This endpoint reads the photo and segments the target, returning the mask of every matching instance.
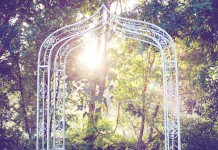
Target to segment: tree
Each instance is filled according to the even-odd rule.
[[[117,77],[113,80],[116,88],[114,90],[114,99],[117,101],[121,101],[123,108],[123,113],[126,114],[127,119],[123,118],[122,120],[126,120],[125,122],[131,121],[127,114],[134,118],[134,122],[131,122],[130,126],[132,126],[134,130],[138,140],[138,144],[137,145],[138,149],[148,149],[155,138],[155,136],[160,136],[158,128],[159,121],[157,120],[160,109],[160,101],[161,97],[158,93],[159,84],[161,84],[161,80],[159,80],[161,75],[161,68],[157,66],[160,65],[160,55],[156,49],[149,47],[144,47],[142,43],[141,44],[133,41],[126,40],[126,41],[122,43],[120,42],[115,44],[122,45],[113,50],[111,56],[111,65],[114,69]],[[148,134],[144,134],[145,131]],[[139,46],[136,45],[139,44]]]

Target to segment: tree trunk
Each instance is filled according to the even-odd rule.
[[[101,65],[98,69],[94,70],[96,71],[96,74],[94,75],[95,80],[93,81],[91,81],[94,86],[93,87],[91,90],[91,97],[97,96],[100,98],[102,98],[106,87],[106,78],[108,71],[107,61],[108,61],[107,49],[108,35],[105,35],[104,38],[104,50],[102,56],[102,60]],[[96,106],[95,102],[91,102],[88,106],[89,110],[89,121],[88,121],[90,126],[94,126],[95,129],[97,133],[98,134],[94,133],[84,138],[84,140],[87,140],[91,142],[95,142],[94,141],[100,134],[95,125],[94,121],[98,121],[99,120],[94,117]],[[97,41],[97,46],[96,50],[99,57],[100,57],[100,51],[102,40],[100,37]],[[102,29],[105,34],[108,30],[109,26],[107,24],[106,27]],[[107,0],[104,0],[105,5],[108,7],[110,7],[110,5]],[[96,91],[97,85],[99,88],[98,93],[96,93],[97,89]],[[101,9],[100,14],[101,15],[103,15],[103,11]],[[101,20],[101,19],[102,18],[98,19]]]
[[[152,138],[154,127],[154,122],[157,116],[157,115],[159,108],[159,101],[155,108],[154,112],[152,116],[152,122],[150,127],[148,139],[146,143],[145,142],[145,147],[147,150],[149,145],[153,140],[153,136]]]
[[[141,122],[140,133],[138,137],[138,141],[137,146],[138,150],[142,150],[143,146],[143,142],[142,138],[144,133],[145,119],[145,94],[147,87],[147,85],[144,85],[142,92],[142,111]]]
[[[20,69],[19,58],[19,53],[18,56],[18,61],[17,63],[18,75],[19,89],[21,97],[21,102],[22,100],[21,105],[23,113],[25,128],[25,130],[28,134],[30,140],[31,136],[31,135],[29,127],[28,118],[26,108],[26,104],[25,99],[23,86],[22,77]]]
[[[155,58],[155,56],[152,60],[151,58],[151,54],[152,53],[148,52],[147,57],[147,61],[149,66],[148,68],[144,68],[143,71],[143,76],[142,74],[143,81],[144,87],[143,85],[142,96],[142,111],[141,122],[140,133],[138,138],[138,142],[137,144],[138,150],[141,150],[145,148],[146,150],[146,145],[144,143],[142,139],[144,133],[145,121],[145,95],[147,88],[148,84],[148,80],[145,78],[150,77],[150,75],[152,68]],[[150,131],[151,137],[153,133],[153,126],[152,129]],[[156,113],[152,116],[155,116],[156,118],[157,112],[155,111]],[[154,118],[153,120],[152,122],[154,122]],[[155,123],[151,123],[153,124]]]
[[[137,146],[138,150],[142,150],[143,146],[142,135],[143,137],[145,123],[145,117],[144,113],[145,113],[143,110],[143,114],[141,118],[141,124],[139,138],[138,136],[138,141]]]

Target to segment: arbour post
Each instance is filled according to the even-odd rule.
[[[180,137],[180,133],[179,110],[178,91],[178,74],[177,61],[166,61],[164,64],[164,79],[164,93],[165,91],[164,97],[165,105],[164,107],[165,111],[164,116],[165,114],[165,145],[167,145],[168,146],[164,148],[167,150],[175,149],[179,149],[181,148]]]
[[[162,56],[163,78],[164,102],[163,100],[164,110],[164,123],[165,145],[165,150],[181,150],[180,133],[179,103],[178,84],[178,69],[176,57],[176,52],[173,40],[166,31],[165,31],[159,27],[149,23],[120,17],[113,14],[103,4],[97,12],[87,19],[64,27],[54,32],[47,37],[41,46],[39,53],[38,60],[37,91],[37,113],[36,146],[36,150],[47,149],[47,150],[54,149],[65,149],[65,107],[66,85],[65,81],[66,77],[66,61],[69,54],[84,44],[83,42],[90,42],[82,36],[86,34],[92,35],[97,40],[104,37],[112,32],[116,35],[149,44],[159,49]],[[101,30],[107,28],[108,30],[102,33]]]

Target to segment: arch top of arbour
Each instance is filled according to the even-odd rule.
[[[159,27],[153,24],[146,22],[121,17],[113,14],[103,3],[100,8],[91,16],[86,19],[73,24],[68,25],[59,29],[55,31],[46,38],[42,44],[40,48],[38,57],[39,65],[48,65],[52,55],[60,44],[62,42],[68,40],[77,38],[83,36],[83,35],[92,31],[101,29],[103,27],[107,26],[115,32],[124,36],[125,37],[137,40],[143,41],[158,48],[161,52],[163,56],[165,61],[176,61],[176,52],[174,43],[170,35],[166,31]]]
[[[72,50],[84,43],[71,44],[72,40],[74,42],[88,33],[101,33],[104,28],[103,34],[98,35],[95,37],[99,38],[106,35],[106,32],[112,32],[122,37],[129,38],[138,41],[146,43],[158,48],[160,50],[162,57],[163,85],[164,120],[165,150],[181,150],[180,133],[180,120],[179,113],[180,115],[178,87],[178,71],[176,53],[175,45],[170,35],[163,29],[153,24],[146,22],[120,17],[114,14],[103,4],[101,6],[93,15],[86,19],[73,24],[68,25],[57,30],[52,33],[45,39],[40,48],[38,56],[37,92],[37,117],[36,150],[45,149],[50,150],[51,141],[50,138],[52,127],[54,131],[53,138],[53,149],[58,149],[65,150],[65,119],[54,120],[54,126],[50,125],[53,111],[55,115],[56,107],[56,99],[60,99],[62,106],[58,109],[62,109],[64,119],[65,113],[65,82],[66,76],[64,68],[59,69],[55,66],[57,56],[61,56],[64,61],[58,63],[64,66],[66,63],[67,56]],[[64,123],[62,131],[63,135],[61,137],[63,140],[59,149],[54,140],[58,140],[55,136],[56,121]],[[60,83],[61,79],[62,89],[58,89],[60,86],[56,86],[56,82]],[[55,60],[53,63],[53,59],[55,55]],[[108,31],[104,32],[106,28]],[[60,97],[56,96],[60,94]]]

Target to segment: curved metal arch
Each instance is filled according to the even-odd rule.
[[[141,41],[142,42],[144,42],[152,45],[158,48],[161,52],[163,56],[165,56],[161,45],[156,39],[148,35],[143,34],[139,32],[137,32],[130,30],[124,29],[126,30],[122,30],[125,32],[129,34],[135,34],[136,36],[140,36],[145,37],[141,39],[136,37],[132,37],[129,35],[125,35],[125,37]],[[85,34],[88,33],[95,31],[96,31],[101,28],[105,26],[104,25],[98,28],[94,28],[87,30],[83,32],[82,32],[76,36],[72,35],[73,36],[68,36],[65,38],[61,39],[56,43],[54,44],[49,53],[49,59],[47,60],[51,60],[51,58],[54,48],[60,43],[64,41],[64,44],[62,44],[56,53],[57,53],[56,56],[68,42],[79,37],[80,37]],[[154,43],[153,43],[150,41],[143,39],[146,38],[153,40]],[[116,34],[117,33],[121,30],[114,29],[116,30]],[[123,34],[122,31],[121,34]],[[110,31],[112,30],[111,28]],[[62,52],[65,53],[67,52]],[[107,22],[106,23],[107,25]]]
[[[100,29],[106,25],[103,25],[99,27],[94,28],[96,27],[89,29],[88,29],[80,33],[75,36],[75,35],[68,36],[61,39],[56,43],[54,44],[49,53],[49,60],[51,60],[51,57],[54,49],[59,43],[64,42],[60,47],[60,49],[59,47],[57,53],[59,53],[62,48],[66,45],[66,43],[72,40],[82,36],[83,35],[90,32],[97,31],[99,29]]]
[[[165,142],[165,150],[176,149],[181,150],[180,135],[179,104],[178,93],[178,71],[176,57],[176,51],[174,43],[172,39],[168,33],[159,27],[155,25],[146,22],[123,18],[115,15],[110,12],[103,4],[97,12],[89,18],[83,21],[70,25],[69,25],[57,30],[47,37],[41,46],[39,52],[38,60],[37,95],[37,140],[36,149],[47,147],[47,150],[50,149],[50,123],[51,113],[52,109],[55,110],[55,104],[53,108],[50,108],[51,99],[50,88],[51,90],[50,83],[51,79],[52,71],[54,72],[54,77],[57,72],[56,68],[52,70],[51,58],[54,52],[55,55],[55,64],[56,62],[56,58],[59,53],[63,48],[66,45],[73,39],[80,37],[85,33],[89,33],[102,28],[108,25],[113,30],[119,35],[136,40],[143,42],[146,42],[152,45],[157,47],[161,52],[162,58],[163,74],[164,96],[164,110]],[[61,144],[60,148],[65,149],[65,140],[64,129],[63,132]],[[62,95],[65,90],[65,66],[63,70],[59,70],[63,75],[63,79],[64,91],[62,91]],[[103,10],[110,14],[110,18],[104,18],[104,14],[97,15]],[[64,52],[65,56],[64,61],[64,65],[66,65],[66,61],[68,54],[73,50],[69,50]],[[97,24],[94,24],[94,27],[90,26],[96,18],[98,20]],[[53,148],[57,148],[54,140],[53,144]],[[54,99],[56,95],[56,89],[54,89]],[[97,25],[103,23],[103,26],[99,27]],[[140,39],[140,35],[141,36],[148,39]],[[81,45],[74,45],[74,49]],[[59,50],[55,52],[56,47]],[[63,102],[63,111],[65,111]],[[153,40],[154,43],[148,40]],[[173,107],[177,108],[175,111]],[[54,130],[56,128],[54,123]],[[64,97],[61,98],[65,101]],[[38,144],[41,143],[41,146]],[[40,121],[42,122],[40,125]]]
[[[98,22],[97,26],[98,25],[101,23],[106,23],[100,27],[95,29],[96,28],[93,28],[87,29],[82,32],[79,33],[79,34],[67,36],[62,38],[63,39],[59,39],[56,43],[55,42],[50,50],[49,48],[49,54],[48,61],[51,60],[51,56],[53,52],[53,51],[58,44],[66,40],[68,41],[81,36],[82,35],[86,33],[91,32],[94,30],[97,30],[103,27],[107,24],[111,26],[112,25],[107,22]],[[154,43],[150,42],[147,40],[142,41],[150,44],[160,49],[161,50],[162,50],[160,42],[154,38],[152,36],[141,33],[142,32],[133,31],[129,29],[122,29],[121,31],[121,28],[117,27],[116,26],[115,31],[116,29],[119,33],[119,31],[123,32],[122,31],[132,34],[140,35],[152,40],[153,40]],[[130,38],[132,36],[125,36]],[[45,58],[44,56],[44,60],[45,62]],[[164,52],[163,53],[164,55]],[[45,57],[45,54],[44,55]]]
[[[111,15],[115,18],[119,20],[123,20],[124,22],[127,21],[131,22],[130,25],[132,22],[133,27],[136,26],[138,26],[140,25],[137,25],[137,23],[141,25],[140,26],[141,27],[136,27],[135,29],[140,32],[141,31],[148,31],[153,32],[154,35],[158,35],[158,36],[162,35],[161,38],[166,39],[170,42],[170,44],[172,47],[174,54],[174,60],[178,59],[177,58],[177,55],[175,45],[172,38],[166,31],[159,27],[153,24],[146,22],[143,21],[130,19],[118,16],[109,11],[108,9],[105,5],[105,10]],[[159,30],[160,33],[156,32]],[[127,28],[130,26],[126,26]],[[151,30],[146,30],[149,29]]]
[[[89,21],[98,15],[98,14],[104,6],[103,4],[93,15],[86,19],[76,23],[69,25],[68,25],[57,30],[50,34],[43,42],[40,47],[38,55],[38,62],[43,65],[47,65],[46,58],[44,56],[46,55],[47,51],[49,51],[53,48],[54,44],[60,40],[59,37],[62,36],[65,38],[73,34],[74,35],[80,32],[77,30],[81,28],[80,26],[82,26],[82,31],[90,24],[86,22],[88,22]],[[69,28],[74,28],[71,30],[66,30]]]
[[[164,57],[164,54],[161,46],[158,41],[154,38],[150,36],[142,34],[142,33],[135,32],[130,30],[123,30],[126,32],[131,34],[135,34],[136,36],[140,36],[144,37],[144,38],[141,39],[137,37],[133,37],[128,35],[121,35],[124,33],[120,32],[120,34],[118,30],[118,32],[116,31],[115,33],[119,34],[117,35],[125,36],[125,37],[140,41],[146,43],[150,44],[158,48],[158,50],[159,48],[161,52]],[[62,50],[64,46],[68,44],[69,47],[68,41],[69,42],[77,38],[79,38],[76,36],[77,37],[73,36],[69,38],[60,46],[60,47],[57,51],[56,56],[59,55],[60,52],[66,54],[67,56],[67,52],[63,51],[60,50]],[[146,37],[149,38],[155,42],[156,44],[150,42],[144,39],[145,38],[146,38]],[[94,28],[91,30],[88,31],[91,32],[98,30]],[[86,33],[81,33],[81,35],[79,36],[80,37]],[[113,30],[114,29],[110,29],[109,32]],[[70,47],[72,43],[73,44],[72,42],[70,45]],[[56,57],[55,60],[57,59]],[[74,46],[76,46],[75,44]]]
[[[113,13],[110,12],[104,4],[102,4],[102,5],[99,10],[98,10],[90,17],[80,22],[69,25],[59,29],[54,32],[47,37],[42,44],[39,51],[39,55],[38,62],[41,58],[45,59],[40,61],[45,61],[47,64],[46,58],[41,56],[45,56],[46,52],[54,48],[47,48],[50,46],[45,47],[45,45],[50,45],[54,46],[60,39],[58,39],[60,35],[66,34],[64,31],[67,31],[68,34],[65,36],[63,37],[66,38],[70,36],[75,35],[75,32],[72,33],[72,30],[74,31],[78,31],[78,28],[75,28],[78,27],[83,26],[83,27],[80,31],[81,33],[81,31],[85,32],[86,28],[89,24],[83,24],[88,21],[89,21],[98,15],[99,12],[103,9],[107,11],[116,21],[124,27],[129,28],[128,24],[136,26],[136,23],[140,24],[140,29],[139,27],[133,28],[138,32],[146,32],[146,31],[151,33],[155,36],[156,36],[160,37],[157,39],[167,40],[167,42],[169,42],[173,50],[174,57],[173,60],[176,60],[176,52],[175,47],[173,41],[171,37],[166,31],[155,25],[150,23],[141,21],[124,18],[113,14]],[[68,31],[68,28],[73,28],[71,27],[75,27],[74,29]],[[44,48],[45,52],[44,55],[42,52]],[[113,26],[117,26],[115,23]]]

